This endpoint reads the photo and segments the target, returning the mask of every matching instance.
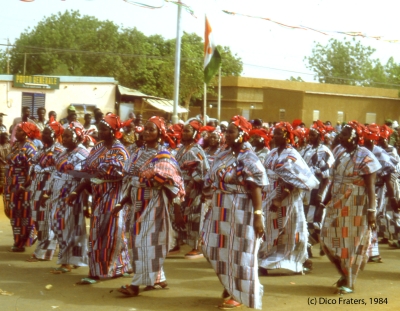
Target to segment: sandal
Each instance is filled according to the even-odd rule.
[[[149,286],[151,285],[145,287],[144,290],[145,291],[147,291],[159,289],[166,289],[167,285],[168,286],[167,282],[158,282],[160,283],[155,283],[153,286]]]
[[[96,281],[96,280],[89,278],[82,278],[81,281],[80,281],[75,284],[82,285],[89,285],[98,283]]]
[[[117,289],[117,291],[125,295],[130,297],[134,297],[138,296],[139,292],[139,286],[129,285],[128,284],[124,286],[121,286],[121,288]]]
[[[400,242],[398,241],[389,241],[388,243],[389,247],[398,248],[400,248]]]
[[[230,294],[229,293],[225,288],[221,296],[224,300],[228,300],[230,298]]]
[[[25,247],[19,247],[13,246],[12,248],[11,246],[10,252],[25,252]]]
[[[347,285],[347,280],[345,276],[341,276],[337,282],[332,285],[336,285],[337,288],[339,288],[343,286]]]
[[[377,256],[373,256],[368,259],[368,262],[383,263],[383,262],[382,258],[378,255]]]
[[[71,269],[69,269],[65,267],[59,267],[57,268],[53,268],[52,272],[51,270],[50,273],[57,274],[61,274],[69,272],[71,272]]]
[[[203,254],[198,251],[194,249],[195,250],[193,250],[188,253],[184,255],[185,259],[196,259],[203,258],[204,256]]]
[[[230,299],[225,301],[220,305],[218,305],[218,307],[219,309],[228,310],[242,307],[244,305],[232,299]]]
[[[176,246],[170,250],[169,251],[167,255],[167,256],[179,254],[180,252],[180,246],[178,245]]]
[[[24,261],[29,262],[37,262],[46,261],[50,261],[48,260],[37,258],[33,253],[33,255]]]
[[[338,287],[337,292],[337,294],[341,295],[353,293],[353,290],[352,289],[345,286],[340,286],[342,287]]]
[[[304,272],[308,272],[312,270],[313,268],[313,262],[309,259],[307,259],[303,264],[303,270]]]

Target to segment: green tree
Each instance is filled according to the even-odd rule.
[[[6,52],[0,51],[0,73],[5,74],[7,73],[7,59]]]
[[[299,76],[296,78],[292,76],[288,79],[286,80],[288,81],[303,82],[305,81]]]
[[[305,57],[307,67],[316,73],[315,78],[322,83],[344,84],[351,85],[371,86],[376,82],[385,82],[385,76],[383,68],[378,59],[370,59],[375,50],[370,47],[364,46],[353,38],[351,41],[341,41],[334,39],[330,39],[328,44],[324,46],[318,43],[314,46],[311,57]]]
[[[11,52],[12,68],[13,73],[23,73],[25,68],[27,74],[102,76],[112,76],[123,85],[152,95],[169,98],[173,98],[175,39],[167,40],[159,35],[146,36],[136,28],[123,28],[110,21],[102,21],[90,16],[81,16],[79,11],[67,11],[43,19],[36,27],[27,30],[16,40],[15,45]],[[203,97],[203,42],[201,37],[195,34],[184,33],[182,37],[180,83],[180,102],[187,107],[195,100]],[[242,71],[242,63],[239,57],[233,54],[228,47],[220,47],[223,60],[222,75],[239,75]],[[212,90],[212,83],[208,86]]]

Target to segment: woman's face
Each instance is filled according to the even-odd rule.
[[[318,132],[314,130],[310,130],[309,135],[309,139],[308,139],[310,144],[315,144],[319,142],[319,139],[320,137]]]
[[[374,146],[374,141],[369,139],[365,139],[364,142],[364,148],[365,146],[368,150],[372,151]]]
[[[282,130],[281,128],[276,128],[274,131],[274,138],[275,146],[278,147],[283,146],[287,144],[286,138],[287,132]]]
[[[387,139],[383,138],[384,137],[379,137],[378,143],[378,147],[379,146],[385,149],[388,147]]]
[[[54,138],[52,137],[52,133],[50,129],[46,127],[44,129],[42,133],[42,142],[47,145],[52,145],[54,141]]]
[[[351,137],[351,134],[353,130],[349,127],[345,126],[342,130],[339,135],[339,142],[342,146],[346,148],[351,146],[353,143],[354,138]]]
[[[186,126],[185,124],[182,134],[182,141],[189,141],[193,139],[194,131],[193,127],[191,125],[187,124]]]
[[[239,131],[235,124],[231,123],[228,127],[225,135],[226,139],[226,143],[228,146],[232,146],[236,143],[235,141],[239,136]]]
[[[208,139],[208,142],[210,147],[214,147],[219,145],[219,135],[215,133],[211,133],[211,134]]]
[[[152,122],[146,122],[143,133],[143,140],[148,143],[156,142],[158,140],[159,136],[159,131],[157,125]]]
[[[15,137],[17,141],[21,142],[25,141],[27,136],[25,132],[23,131],[21,127],[17,126]]]
[[[113,139],[112,132],[112,131],[109,127],[101,122],[100,121],[98,128],[98,135],[100,140],[109,141]]]
[[[69,149],[73,149],[78,145],[76,144],[78,143],[74,142],[73,135],[72,131],[70,129],[66,129],[63,134],[62,136],[63,142],[63,146]]]

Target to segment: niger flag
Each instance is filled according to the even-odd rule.
[[[213,39],[212,29],[208,20],[206,16],[205,21],[205,30],[204,59],[204,81],[207,85],[218,71],[221,63],[221,57]]]

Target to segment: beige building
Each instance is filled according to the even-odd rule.
[[[67,113],[67,107],[71,104],[75,106],[78,114],[78,119],[83,122],[83,117],[84,113],[93,111],[94,108],[99,108],[104,112],[115,112],[116,87],[117,82],[114,78],[106,77],[87,77],[65,76],[60,77],[9,75],[0,75],[0,111],[8,116],[3,117],[3,123],[8,127],[11,125],[14,119],[21,116],[22,106],[29,106],[33,115],[36,116],[36,110],[40,107],[45,107],[47,113],[52,110],[56,112],[59,119],[66,117]]]
[[[283,120],[291,122],[295,119],[301,119],[307,125],[318,119],[325,121],[330,120],[331,122],[357,120],[363,123],[374,123],[382,124],[385,119],[400,120],[400,104],[399,91],[394,89],[373,88],[331,84],[312,83],[240,77],[222,77],[221,120],[227,120],[233,115],[241,111],[242,115],[250,119],[260,118],[264,121],[279,121]],[[211,117],[217,117],[217,100],[215,96],[208,95],[207,106],[207,114]]]

